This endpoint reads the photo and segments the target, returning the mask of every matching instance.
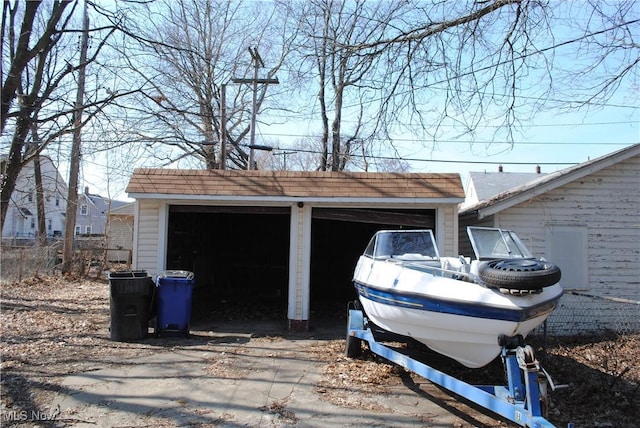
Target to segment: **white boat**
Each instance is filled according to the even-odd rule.
[[[468,227],[468,233],[476,256],[473,260],[463,257],[440,257],[431,230],[388,230],[376,232],[358,261],[353,280],[363,309],[369,321],[387,331],[412,338],[470,368],[484,367],[500,354],[502,348],[499,341],[506,337],[524,337],[543,322],[554,310],[563,292],[558,283],[561,275],[558,267],[542,259],[535,259],[514,233],[496,228]]]

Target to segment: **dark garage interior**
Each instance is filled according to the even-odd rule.
[[[289,207],[230,207],[173,205],[169,211],[166,266],[168,270],[186,270],[194,272],[196,285],[193,296],[193,322],[205,319],[286,319],[288,298],[290,211]],[[310,322],[326,318],[343,318],[346,314],[346,303],[357,298],[351,282],[355,263],[376,230],[404,227],[413,228],[434,228],[435,210],[361,210],[314,208],[311,233]]]
[[[194,272],[196,287],[193,294],[193,318],[206,317],[229,319],[250,318],[254,319],[286,318],[288,279],[290,212],[289,208],[273,207],[222,207],[200,206],[171,206],[169,212],[166,269],[188,270]]]
[[[310,298],[311,320],[335,317],[346,318],[347,302],[358,298],[352,283],[354,269],[359,257],[375,232],[384,229],[412,228],[434,228],[435,220],[435,210],[403,210],[324,208],[314,208],[312,225]]]

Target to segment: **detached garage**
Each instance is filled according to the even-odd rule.
[[[433,229],[441,254],[458,254],[458,204],[465,199],[459,174],[427,174],[205,170],[135,169],[127,188],[128,195],[136,200],[133,252],[133,266],[154,276],[167,269],[193,270],[197,286],[193,299],[198,305],[215,307],[240,301],[259,312],[264,305],[277,305],[291,330],[303,330],[326,309],[338,305],[342,308],[356,297],[351,281],[355,263],[374,232],[380,229],[415,228]]]

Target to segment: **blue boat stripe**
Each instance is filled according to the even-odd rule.
[[[459,302],[432,298],[422,295],[406,293],[401,294],[390,290],[384,290],[354,281],[355,287],[359,295],[373,301],[389,305],[427,311],[472,317],[517,322],[521,322],[535,317],[552,310],[556,306],[557,298],[525,309],[513,309],[482,305],[477,303]]]

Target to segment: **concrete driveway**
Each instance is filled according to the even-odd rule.
[[[368,405],[359,408],[332,402],[323,397],[327,392],[318,386],[327,362],[318,357],[318,349],[344,333],[344,328],[335,326],[304,334],[283,334],[282,325],[261,322],[250,324],[229,323],[195,327],[187,344],[182,340],[165,347],[151,356],[123,361],[92,371],[70,375],[65,379],[52,407],[61,410],[56,421],[76,427],[214,426],[219,427],[363,427],[447,427],[510,426],[462,403],[426,381],[402,383],[392,386],[383,394],[360,392]]]

